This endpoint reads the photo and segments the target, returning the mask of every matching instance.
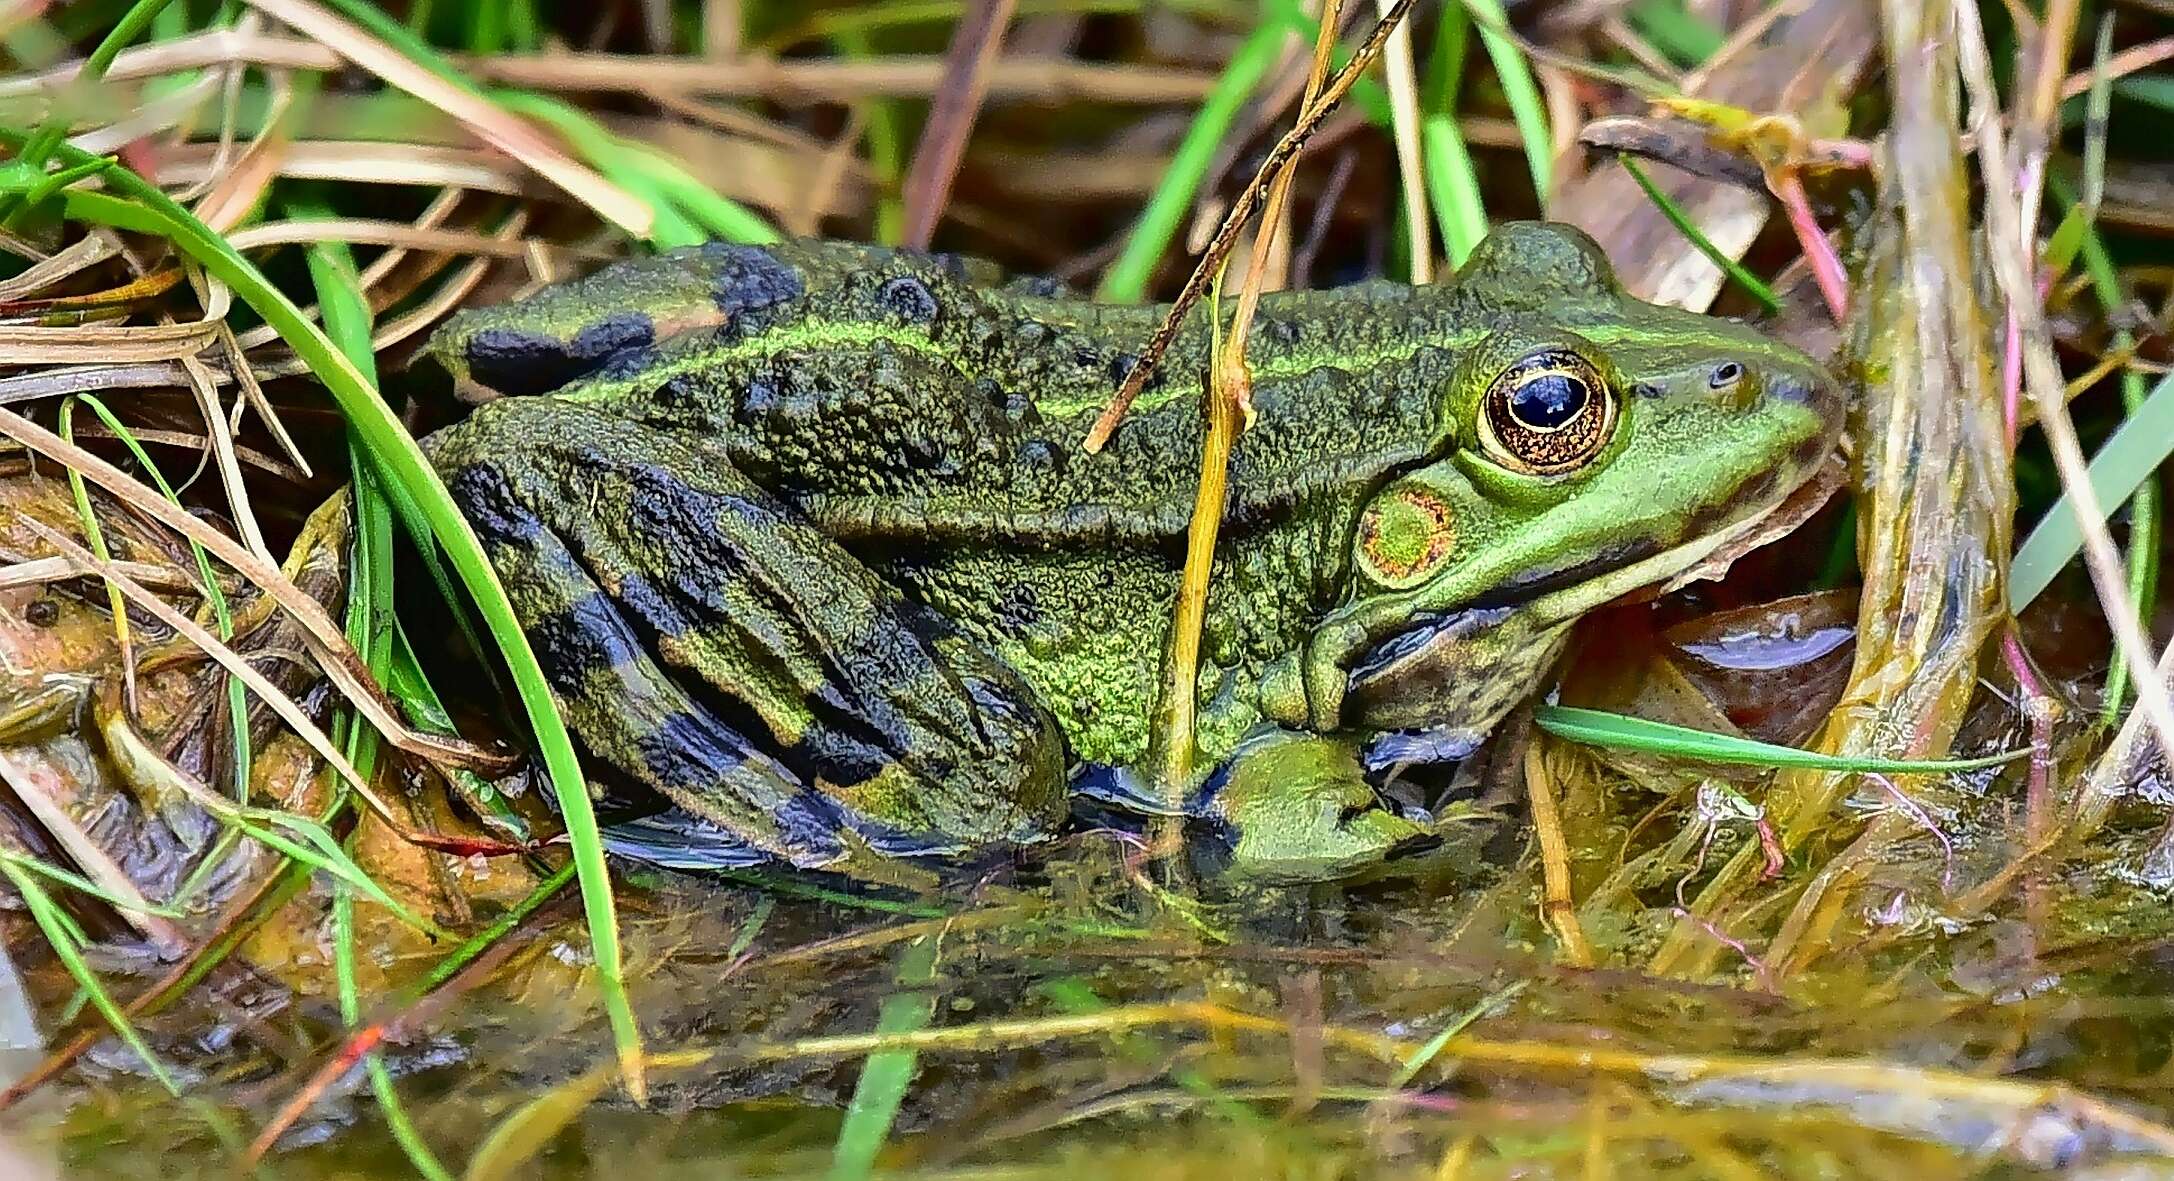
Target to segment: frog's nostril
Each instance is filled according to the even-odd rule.
[[[1816,395],[1813,383],[1797,376],[1781,374],[1770,377],[1762,383],[1764,396],[1769,400],[1799,405],[1809,405]]]
[[[1442,837],[1433,833],[1421,832],[1401,839],[1388,849],[1382,856],[1383,861],[1390,861],[1417,856],[1430,852],[1442,846],[1444,842]]]

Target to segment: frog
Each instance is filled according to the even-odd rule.
[[[1836,447],[1843,390],[1814,360],[1746,324],[1645,302],[1626,292],[1593,239],[1567,224],[1500,224],[1446,281],[1412,286],[1383,279],[1262,296],[1246,344],[1249,422],[1232,446],[1200,637],[1189,781],[1165,784],[1166,660],[1205,440],[1204,394],[1223,305],[1189,313],[1112,437],[1090,450],[1086,436],[1169,309],[1092,300],[976,258],[817,239],[687,246],[451,317],[429,345],[475,411],[424,439],[426,453],[489,556],[584,759],[673,822],[632,818],[617,830],[636,848],[692,838],[721,857],[831,871],[872,858],[945,861],[1007,854],[1056,836],[1083,795],[1188,817],[1221,836],[1233,868],[1281,881],[1334,880],[1437,842],[1427,814],[1381,789],[1384,767],[1461,758],[1545,684],[1577,620],[1602,605],[1697,567],[1766,521]]]

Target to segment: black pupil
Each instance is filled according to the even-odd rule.
[[[1734,362],[1724,362],[1713,370],[1708,384],[1716,388],[1730,384],[1738,380],[1742,374],[1742,369],[1740,365]]]
[[[1533,378],[1510,395],[1510,409],[1517,420],[1531,428],[1545,430],[1556,429],[1576,418],[1588,403],[1589,391],[1585,382],[1575,377],[1559,373],[1546,373]]]

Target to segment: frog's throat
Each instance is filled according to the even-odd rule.
[[[1537,637],[1635,590],[1660,583],[1694,567],[1761,528],[1786,497],[1730,525],[1600,573],[1583,582],[1546,591],[1522,602],[1500,608],[1498,616],[1487,623],[1494,628],[1515,624]],[[1370,637],[1356,620],[1344,620],[1323,627],[1310,639],[1302,668],[1309,728],[1326,731],[1343,728],[1345,702],[1350,695],[1353,669],[1397,636]]]

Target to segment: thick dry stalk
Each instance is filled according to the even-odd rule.
[[[2088,464],[2065,405],[2065,387],[2028,261],[2034,254],[2035,224],[2024,220],[2027,203],[2005,179],[2015,175],[2000,122],[1997,93],[1982,32],[1973,9],[1955,14],[1965,82],[1971,93],[1973,123],[1984,173],[1988,252],[2002,293],[2015,313],[2022,342],[2023,371],[2063,488],[2081,527],[2086,565],[2120,656],[2133,669],[2155,668],[2151,646],[2129,590],[2127,571],[2104,523],[2108,515],[2088,477]],[[2138,681],[2137,711],[2144,714],[2166,764],[2174,767],[2174,705],[2164,681],[2153,678]]]
[[[902,186],[905,214],[904,244],[917,249],[927,249],[948,199],[966,145],[989,88],[991,70],[1017,5],[1017,0],[977,0],[955,30],[946,56],[944,81],[932,101],[930,113]]]
[[[1862,422],[1855,424],[1866,482],[1859,545],[1865,576],[1852,678],[1816,749],[1844,754],[1937,757],[1947,752],[1974,689],[1978,657],[2006,617],[2001,593],[2014,503],[1988,319],[1976,297],[1970,245],[1971,222],[1955,92],[1955,48],[1948,36],[1951,0],[1887,0],[1883,13],[1896,119],[1889,153],[1890,207],[1861,288],[1854,346],[1867,386]],[[1850,888],[1855,860],[1922,830],[1908,815],[1894,813],[1877,818],[1852,847],[1816,872],[1765,958],[1798,969],[1818,957],[1832,904],[1827,891]],[[1652,960],[1654,970],[1696,975],[1708,970],[1721,950],[1699,918],[1726,930],[1739,913],[1764,858],[1748,848],[1726,864]],[[1837,805],[1859,782],[1852,774],[1787,772],[1767,799],[1784,848],[1795,854],[1835,835]],[[1922,798],[1935,784],[1923,780],[1905,789]]]
[[[1524,777],[1536,840],[1539,845],[1543,878],[1543,916],[1561,944],[1561,961],[1570,967],[1591,968],[1598,962],[1579,921],[1569,870],[1570,852],[1555,795],[1556,782],[1545,762],[1546,741],[1536,735],[1525,746]]]

